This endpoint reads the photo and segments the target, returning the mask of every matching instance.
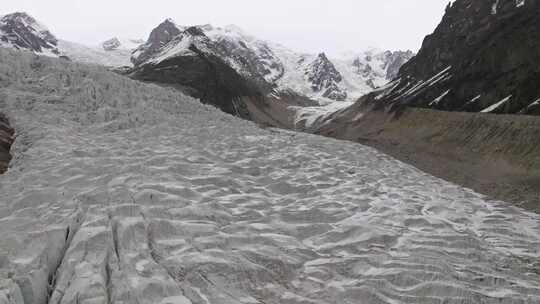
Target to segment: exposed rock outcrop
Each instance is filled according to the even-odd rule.
[[[540,54],[540,6],[538,1],[501,0],[497,1],[471,0],[457,0],[447,7],[445,16],[433,34],[426,37],[419,53],[401,68],[397,78],[386,86],[362,97],[353,105],[316,121],[315,133],[370,145],[400,159],[411,163],[427,172],[495,197],[540,210],[537,203],[540,195],[540,153],[538,137],[540,121],[537,117],[494,115],[485,113],[503,114],[507,113],[540,115]]]
[[[323,92],[321,96],[338,101],[344,101],[347,97],[347,93],[341,89],[338,85],[343,79],[342,75],[337,70],[332,62],[327,57],[324,53],[320,53],[314,61],[308,65],[305,72],[308,79],[311,83],[313,91],[318,92]]]
[[[155,53],[164,46],[173,40],[177,36],[181,33],[183,29],[178,27],[171,19],[167,19],[156,27],[150,34],[148,39],[145,44],[141,45],[134,53],[131,59],[134,65],[136,66],[141,64],[147,60]]]
[[[412,56],[412,52],[384,52],[373,50],[351,55],[346,55],[342,58],[329,58],[323,53],[317,54],[303,54],[288,49],[280,45],[254,37],[235,26],[217,27],[208,24],[189,27],[177,25],[169,18],[153,30],[148,41],[134,52],[132,60],[136,67],[151,63],[155,64],[173,56],[184,56],[189,45],[188,40],[181,38],[186,36],[207,37],[198,39],[198,43],[204,42],[205,47],[199,47],[200,50],[207,51],[234,69],[237,73],[251,82],[272,98],[293,91],[308,98],[324,102],[352,100],[386,83],[389,78],[393,78],[398,68]]]
[[[194,97],[198,98],[204,103],[213,105],[228,113],[249,119],[249,114],[246,109],[245,99],[258,99],[264,96],[259,87],[251,83],[239,74],[212,51],[213,45],[206,36],[195,28],[189,28],[181,35],[175,38],[180,43],[185,43],[185,49],[183,53],[168,56],[167,49],[162,50],[157,56],[163,56],[163,60],[148,61],[135,67],[131,75],[135,79],[163,84],[170,85]],[[150,39],[147,44],[152,48],[153,43]]]
[[[0,174],[4,173],[7,170],[10,159],[11,161],[10,148],[13,143],[14,139],[14,130],[10,126],[9,122],[7,118],[4,114],[0,113]]]
[[[43,25],[34,18],[23,12],[16,12],[18,13],[9,14],[0,18],[0,46],[7,46],[23,50],[27,50],[38,53],[54,56],[61,56],[60,52],[57,47],[58,41],[56,37]]]
[[[540,6],[538,1],[532,0],[525,1],[505,0],[494,1],[474,0],[458,0],[447,7],[444,17],[434,33],[426,37],[419,53],[402,67],[395,82],[384,90],[373,93],[362,98],[361,102],[377,104],[379,108],[392,107],[404,105],[450,111],[532,114],[540,115],[540,87],[536,84],[540,83],[540,68],[537,64],[540,60]]]

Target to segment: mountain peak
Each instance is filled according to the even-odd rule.
[[[185,30],[184,28],[179,26],[170,18],[168,18],[161,23],[154,29],[151,32],[147,41],[136,49],[131,60],[134,65],[137,65],[147,60],[153,54],[159,51],[162,47],[166,45],[179,35]]]
[[[169,18],[165,19],[162,23],[162,24],[165,23],[169,23],[176,24],[175,20],[171,18]]]
[[[59,56],[60,54],[57,48],[58,41],[56,37],[49,31],[47,27],[25,12],[16,12],[1,17],[0,22],[0,45],[13,47],[17,49],[22,49],[31,51],[37,53],[54,56]]]
[[[317,56],[319,59],[328,61],[328,58],[324,52],[322,52],[317,55]]]
[[[173,20],[169,18],[164,21],[160,24],[151,32],[147,43],[158,44],[162,46],[166,44],[171,41],[174,37],[178,35],[182,32],[183,28],[179,27]]]
[[[50,32],[48,28],[40,22],[27,13],[25,12],[16,12],[7,15],[1,16],[1,22],[6,23],[11,22],[20,24],[21,26],[30,27],[36,31],[42,33]]]
[[[328,58],[324,52],[318,54],[316,58],[306,69],[305,73],[311,84],[312,88],[315,92],[323,92],[323,97],[339,101],[344,101],[347,97],[347,92],[340,87],[339,83],[342,83],[343,77],[332,62]]]

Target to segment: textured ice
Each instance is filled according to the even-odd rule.
[[[0,50],[0,110],[7,113],[18,133],[13,152],[15,157],[7,174],[0,177],[0,303],[57,303],[190,304],[265,303],[286,304],[315,303],[540,303],[540,227],[539,216],[430,176],[363,145],[309,135],[258,127],[201,104],[170,89],[138,83],[98,68]]]

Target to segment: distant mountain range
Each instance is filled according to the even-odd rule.
[[[218,27],[207,25],[188,27],[178,25],[169,18],[153,30],[147,42],[136,50],[132,59],[136,68],[150,65],[157,65],[171,58],[193,54],[189,47],[195,46],[201,51],[210,53],[220,58],[243,76],[272,88],[277,93],[290,90],[317,100],[323,99],[336,101],[353,100],[391,80],[397,73],[399,67],[414,55],[411,51],[383,52],[372,50],[347,55],[340,59],[329,58],[325,53],[313,54],[298,53],[278,44],[258,39],[244,32],[236,26]]]
[[[400,66],[415,55],[410,51],[380,51],[373,49],[356,53],[350,53],[338,58],[329,58],[325,53],[313,54],[306,54],[293,51],[278,44],[255,38],[235,26],[217,27],[206,25],[190,27],[179,25],[169,18],[154,29],[147,40],[113,38],[97,46],[91,47],[59,39],[35,19],[24,13],[15,13],[2,17],[0,25],[0,40],[3,46],[27,50],[43,55],[65,57],[75,61],[98,64],[113,67],[130,66],[142,77],[140,71],[149,71],[152,66],[163,66],[169,59],[194,54],[189,49],[196,46],[199,51],[207,52],[234,70],[241,76],[256,84],[264,93],[275,96],[295,94],[323,102],[354,100],[363,95],[384,84],[396,76]]]
[[[96,64],[113,67],[131,65],[130,59],[132,51],[145,41],[142,40],[113,38],[97,46],[92,47],[64,40],[58,38],[44,25],[31,16],[23,12],[18,12],[0,17],[0,46],[30,51],[42,55],[67,58],[83,63]]]
[[[23,12],[0,17],[0,45],[51,56],[64,57],[76,61],[99,64],[112,67],[126,67],[122,71],[136,79],[174,86],[208,103],[216,105],[232,114],[238,114],[244,106],[237,98],[243,96],[280,100],[293,105],[322,105],[335,102],[360,100],[361,105],[371,105],[376,108],[395,109],[405,106],[428,108],[438,110],[493,113],[540,114],[540,95],[537,84],[540,79],[538,68],[540,41],[538,28],[537,1],[494,0],[490,1],[460,0],[449,3],[444,17],[434,33],[426,37],[417,56],[410,51],[380,51],[372,49],[333,58],[324,53],[307,54],[294,51],[281,45],[256,38],[235,26],[217,27],[210,25],[183,26],[168,18],[153,29],[147,40],[113,38],[94,48],[59,39],[37,20]]]

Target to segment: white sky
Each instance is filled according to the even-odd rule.
[[[418,51],[424,36],[432,32],[441,19],[448,0],[271,0],[267,1],[253,0],[2,0],[0,15],[18,11],[26,11],[46,25],[59,38],[87,44],[95,44],[116,36],[128,38],[147,38],[150,31],[166,18],[173,18],[178,24],[189,25],[210,23],[219,26],[234,24],[260,38],[277,42],[299,51],[316,52],[324,51],[333,54],[347,51],[362,50],[370,46],[385,49],[410,49]]]

